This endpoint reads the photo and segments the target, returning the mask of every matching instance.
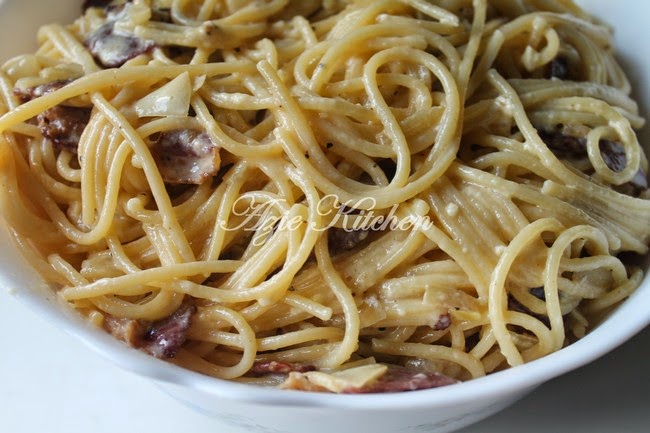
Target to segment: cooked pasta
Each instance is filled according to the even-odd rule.
[[[366,392],[427,388],[467,380],[545,356],[580,338],[639,285],[644,273],[639,259],[647,253],[650,240],[650,197],[647,184],[648,161],[634,131],[644,126],[626,76],[614,57],[612,30],[567,0],[263,0],[135,0],[127,2],[85,1],[82,14],[72,25],[44,25],[37,34],[38,50],[6,61],[0,72],[0,207],[16,242],[61,299],[96,324],[132,346],[192,370],[225,379],[315,391]]]

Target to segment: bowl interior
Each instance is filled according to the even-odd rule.
[[[273,405],[328,406],[352,408],[359,407],[387,408],[433,406],[437,403],[456,403],[530,387],[587,363],[619,345],[650,323],[650,279],[647,275],[639,289],[586,337],[561,351],[525,365],[451,387],[397,395],[378,395],[348,396],[294,393],[272,389],[258,389],[252,394],[250,386],[214,379],[176,367],[129,348],[103,332],[90,326],[75,313],[62,304],[13,245],[5,225],[0,223],[0,287],[10,291],[55,324],[74,334],[99,353],[124,368],[160,381],[196,388],[214,395],[232,399]],[[650,57],[638,49],[640,41],[650,40],[650,28],[642,17],[650,16],[650,3],[629,0],[614,2],[607,0],[580,0],[580,4],[616,27],[616,45],[619,57],[632,82],[643,114],[647,115],[650,102]],[[40,25],[54,21],[69,22],[80,13],[80,1],[53,2],[49,1],[28,2],[9,0],[0,3],[0,55],[2,62],[17,53],[33,51],[36,30]],[[646,126],[639,136],[647,151],[650,143],[650,129]]]

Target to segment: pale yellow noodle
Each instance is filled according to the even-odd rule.
[[[614,56],[611,30],[567,0],[385,0],[297,1],[135,0],[106,9],[91,6],[71,25],[50,24],[38,30],[36,51],[8,60],[0,70],[0,210],[16,243],[61,298],[97,325],[154,354],[143,334],[189,306],[192,314],[184,341],[169,361],[211,376],[273,386],[280,384],[284,377],[253,374],[256,366],[294,364],[328,373],[375,363],[395,364],[466,380],[543,357],[580,338],[637,288],[645,275],[637,256],[646,255],[650,241],[650,196],[647,189],[648,159],[635,133],[645,122],[631,93],[632,86]],[[87,38],[111,27],[119,35],[148,40],[149,48],[132,54],[120,67],[104,68]],[[89,114],[76,147],[59,143],[56,133],[70,134],[64,113],[79,108]],[[187,144],[169,139],[179,132],[195,132],[198,140]],[[139,329],[134,341],[114,328],[119,325]]]

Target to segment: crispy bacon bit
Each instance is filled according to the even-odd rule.
[[[548,147],[558,158],[569,159],[581,159],[587,157],[586,142],[586,138],[569,135],[565,134],[561,131],[539,131],[538,133],[541,139],[546,143]],[[612,170],[616,172],[622,171],[627,164],[627,158],[624,149],[619,143],[602,138],[599,142],[599,149],[604,162]],[[637,196],[643,191],[648,189],[648,183],[646,174],[640,169],[630,182],[618,188],[620,192],[633,196]]]
[[[361,243],[368,237],[369,231],[360,229],[358,230],[352,230],[333,227],[328,230],[328,242],[330,253],[332,256],[352,249]]]
[[[113,22],[109,21],[87,36],[86,41],[86,45],[97,61],[105,68],[113,68],[122,66],[125,62],[142,54],[150,52],[155,46],[155,42],[139,38],[129,33],[116,30]]]
[[[316,366],[294,363],[290,363],[274,361],[264,362],[255,362],[247,374],[258,377],[270,374],[287,374],[294,372],[302,373],[316,370]]]
[[[167,318],[154,322],[114,317],[106,314],[103,325],[104,329],[118,339],[125,342],[132,347],[140,349],[158,358],[172,358],[185,341],[187,332],[191,323],[191,318],[197,309],[194,305],[187,303],[182,306]]]
[[[578,137],[567,135],[560,131],[541,131],[539,134],[540,138],[546,143],[550,150],[560,158],[581,158],[587,156],[586,144],[587,142],[585,137]],[[616,172],[622,171],[628,163],[624,149],[619,143],[602,138],[599,142],[599,147],[603,160],[610,169]]]
[[[455,384],[460,382],[458,380],[437,372],[421,372],[393,365],[389,365],[387,371],[376,380],[360,388],[347,388],[342,392],[349,394],[372,393],[381,393],[410,391],[433,388]]]
[[[26,102],[57,90],[63,87],[72,81],[71,79],[64,79],[60,80],[56,80],[51,82],[28,88],[24,89],[14,88],[13,93],[19,98],[22,103]]]
[[[61,150],[67,150],[76,154],[80,138],[89,120],[91,112],[91,108],[87,107],[78,107],[63,105],[57,105],[48,109],[37,115],[36,120],[38,126],[43,136],[50,140],[56,149]],[[23,103],[57,90],[63,87],[72,81],[71,79],[62,79],[24,89],[14,88],[14,94],[18,96]]]
[[[174,357],[179,348],[183,345],[187,337],[187,332],[191,323],[191,318],[197,308],[191,304],[184,304],[169,317],[152,323],[150,327],[145,332],[142,339],[142,347],[145,351],[158,358],[170,358]]]
[[[627,163],[627,158],[624,150],[622,146],[612,141],[604,139],[599,140],[599,148],[605,164],[612,170],[616,172],[622,171],[625,167]]]
[[[200,184],[204,181],[216,175],[219,171],[220,163],[218,148],[209,135],[198,130],[186,129],[177,129],[162,133],[153,145],[152,152],[165,182],[173,184]]]
[[[76,154],[80,138],[90,118],[91,109],[83,107],[73,107],[58,105],[46,110],[37,116],[37,120],[38,126],[43,136],[51,140],[54,146],[60,150],[67,150]]]
[[[448,313],[442,313],[438,318],[433,328],[437,331],[440,331],[448,329],[451,326],[452,322],[451,315]]]
[[[560,131],[551,130],[551,131],[543,130],[538,132],[539,136],[553,153],[560,158],[581,158],[586,156],[586,139],[583,137],[577,137],[565,134]]]
[[[623,171],[627,164],[627,157],[624,148],[619,143],[605,139],[601,139],[599,142],[599,148],[604,162],[612,171],[617,172]],[[648,184],[647,177],[643,170],[639,169],[633,178],[626,184],[618,188],[622,192],[633,196],[638,195],[643,191],[648,189]]]

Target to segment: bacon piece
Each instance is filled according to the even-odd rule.
[[[349,394],[372,393],[377,393],[400,392],[434,388],[444,386],[460,383],[458,380],[437,372],[423,372],[411,370],[406,368],[393,365],[389,365],[387,371],[376,380],[360,388],[347,388],[342,392]]]
[[[587,156],[587,151],[586,147],[587,141],[585,137],[577,137],[565,134],[560,131],[540,131],[539,135],[553,153],[560,158],[583,158]],[[622,171],[628,163],[624,149],[619,143],[602,138],[599,142],[599,149],[606,165],[612,170],[616,172]]]
[[[139,38],[129,33],[115,29],[114,22],[109,21],[93,32],[89,34],[85,41],[86,45],[97,61],[105,68],[113,68],[122,66],[125,62],[142,54],[150,52],[157,45],[152,41]]]
[[[153,145],[152,152],[164,181],[171,184],[200,184],[218,173],[220,165],[220,160],[217,146],[211,139],[209,135],[200,131],[191,129],[177,129],[162,133]]]
[[[60,80],[51,81],[51,82],[28,88],[24,89],[16,88],[13,89],[14,94],[19,98],[22,103],[24,103],[36,98],[40,97],[44,95],[57,90],[63,87],[72,81],[74,81],[70,79],[64,79]]]
[[[547,131],[543,130],[538,132],[539,136],[553,153],[559,158],[579,158],[586,157],[586,139],[583,137],[577,137],[565,134],[560,131]]]
[[[191,323],[191,318],[197,309],[194,305],[188,303],[183,305],[167,318],[152,322],[123,318],[119,318],[106,314],[103,325],[104,329],[116,338],[127,343],[131,347],[138,348],[158,358],[172,358],[186,340],[187,332]]]
[[[438,318],[433,328],[437,331],[441,331],[446,329],[450,327],[452,323],[451,315],[448,313],[442,313]]]
[[[73,107],[57,105],[46,110],[37,116],[37,120],[38,126],[43,136],[49,139],[58,150],[67,150],[76,154],[80,138],[90,118],[91,109],[84,107]]]
[[[185,343],[187,336],[187,332],[190,326],[192,315],[196,312],[196,307],[191,304],[184,304],[170,316],[166,318],[152,323],[144,333],[141,344],[145,351],[158,358],[170,358],[174,357],[179,348]]]
[[[270,374],[287,374],[294,372],[302,373],[316,370],[316,366],[303,364],[272,361],[260,361],[254,363],[248,373],[250,375],[258,377]]]
[[[48,109],[37,115],[36,120],[38,126],[42,134],[51,141],[56,149],[61,150],[67,150],[76,154],[80,138],[90,118],[91,112],[91,107],[79,107],[63,105],[57,105]],[[71,79],[62,79],[24,89],[14,88],[13,93],[19,97],[22,103],[24,103],[59,89],[63,87],[72,81]]]
[[[623,171],[627,164],[627,157],[623,146],[619,143],[602,138],[599,142],[599,149],[604,162],[612,171],[617,172]],[[639,169],[631,180],[627,183],[617,188],[623,193],[634,196],[638,196],[643,191],[648,189],[648,184],[647,177],[643,170]]]
[[[623,147],[617,143],[610,140],[602,139],[599,142],[599,148],[603,159],[606,165],[612,170],[616,172],[622,171],[625,167],[627,163],[627,158]]]

